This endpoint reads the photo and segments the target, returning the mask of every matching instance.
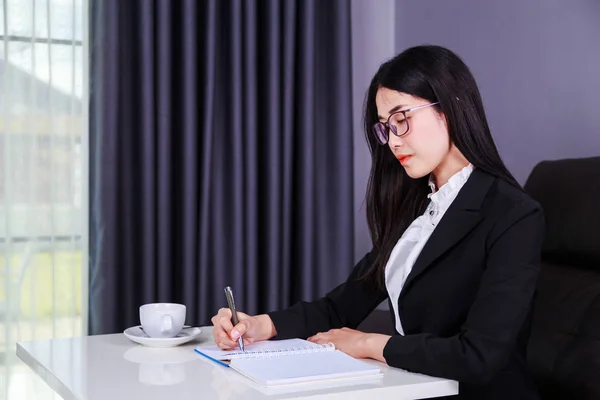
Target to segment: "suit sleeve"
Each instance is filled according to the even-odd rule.
[[[407,370],[469,383],[482,384],[487,382],[506,364],[530,310],[540,268],[541,249],[545,230],[543,213],[536,202],[526,206],[522,203],[515,205],[490,233],[486,265],[477,294],[459,334],[451,337],[441,337],[426,333],[392,337],[385,346],[383,354],[389,365]]]
[[[387,297],[387,292],[367,282],[357,279],[370,267],[371,259],[370,252],[357,263],[346,281],[318,300],[310,302],[301,301],[286,309],[269,313],[278,334],[274,339],[299,338],[306,338],[320,332],[328,331],[330,329],[346,327],[355,328]]]

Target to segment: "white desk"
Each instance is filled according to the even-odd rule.
[[[332,381],[285,388],[263,388],[229,368],[221,366],[195,353],[192,349],[200,343],[213,343],[211,327],[204,327],[201,336],[196,340],[178,347],[166,349],[148,348],[132,342],[122,334],[103,335],[17,343],[17,356],[31,368],[54,390],[66,400],[76,399],[81,400],[119,399],[168,400],[189,398],[246,400],[299,398],[322,399],[419,399],[458,394],[458,382],[406,372],[372,360],[367,362],[379,364],[384,372],[383,377],[332,383]]]

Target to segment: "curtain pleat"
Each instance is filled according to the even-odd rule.
[[[92,154],[97,171],[92,177],[92,236],[103,240],[94,240],[91,287],[91,332],[98,333],[118,332],[139,322],[138,307],[147,302],[183,302],[188,308],[187,323],[199,325],[210,323],[210,317],[226,304],[223,287],[231,285],[240,310],[253,314],[284,307],[296,301],[314,299],[341,282],[353,265],[353,188],[349,1],[275,1],[253,2],[243,0],[131,1],[105,0],[94,18],[93,62],[112,67],[96,70],[92,84],[103,88],[95,92],[93,136],[96,145]]]

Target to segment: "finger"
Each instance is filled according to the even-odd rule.
[[[237,342],[230,339],[227,333],[223,332],[221,334],[220,332],[215,340],[215,341],[222,344],[223,346],[231,348],[235,347],[235,346]]]
[[[217,318],[215,317],[214,317],[212,333],[213,338],[216,343],[218,340],[219,335],[222,334],[227,335],[227,334],[222,328]]]
[[[230,344],[235,347],[236,345],[237,347],[238,342],[237,338],[235,339],[231,338],[231,336],[227,333],[223,333],[223,336],[221,336],[220,335],[219,340],[227,344]]]
[[[214,328],[214,330],[220,330],[221,328],[218,316],[214,316],[211,318],[211,322]]]
[[[326,344],[330,342],[330,341],[322,337],[314,337],[312,341],[313,343],[320,344]]]
[[[227,349],[229,344],[228,342],[227,344],[228,339],[226,339],[224,340],[221,336],[217,336],[215,339],[215,342],[218,347],[222,349]]]
[[[214,327],[213,330],[213,337],[216,343],[220,332],[226,332],[225,327],[227,327],[227,322],[231,323],[229,319],[227,319],[227,314],[231,315],[230,310],[225,308],[221,308],[216,315],[211,318],[211,322],[212,322]],[[223,324],[225,324],[224,328]]]
[[[239,344],[237,340],[236,341],[232,341],[228,336],[224,336],[214,340],[218,343],[218,347],[219,347],[223,349],[232,349],[236,348]],[[244,346],[245,345],[249,345],[255,342],[255,339],[251,338],[247,338],[249,339],[243,339]]]
[[[320,332],[310,337],[308,340],[315,343],[320,343],[321,340],[324,340],[325,337],[328,336],[326,333]]]
[[[240,321],[246,319],[251,318],[251,316],[240,311],[237,311],[237,314],[238,318]]]
[[[219,347],[223,349],[231,350],[235,348],[237,345],[237,343],[226,340],[228,341],[225,341],[219,342]]]
[[[249,327],[250,321],[246,320],[247,321],[242,321],[240,322],[229,332],[231,339],[235,340],[246,333],[248,331]]]
[[[214,326],[216,326],[220,325],[220,320],[223,318],[227,318],[225,319],[231,320],[231,313],[229,309],[227,308],[222,308],[220,309],[219,309],[218,313],[211,318],[211,322],[212,322]]]
[[[226,350],[232,350],[235,346],[235,344],[232,344],[228,342],[217,342],[217,346],[221,349]]]
[[[220,308],[216,316],[219,320],[224,319],[231,320],[232,318],[232,314],[230,309],[228,308]]]
[[[220,317],[219,319],[219,323],[222,329],[228,333],[229,335],[233,327],[233,325],[230,319],[226,317]]]

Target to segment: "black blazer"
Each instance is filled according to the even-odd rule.
[[[522,191],[504,181],[476,168],[444,215],[423,249],[407,279],[399,297],[399,311],[405,335],[396,334],[387,342],[383,354],[389,366],[459,381],[459,395],[451,398],[470,399],[537,399],[537,392],[526,370],[526,350],[534,294],[540,267],[541,248],[545,230],[543,214],[539,205]],[[287,309],[269,313],[277,330],[277,339],[296,337],[306,338],[316,333],[343,327],[356,328],[376,306],[388,297],[387,292],[357,279],[370,264],[372,258],[369,253],[355,266],[348,279],[321,299],[313,302],[300,302]]]

